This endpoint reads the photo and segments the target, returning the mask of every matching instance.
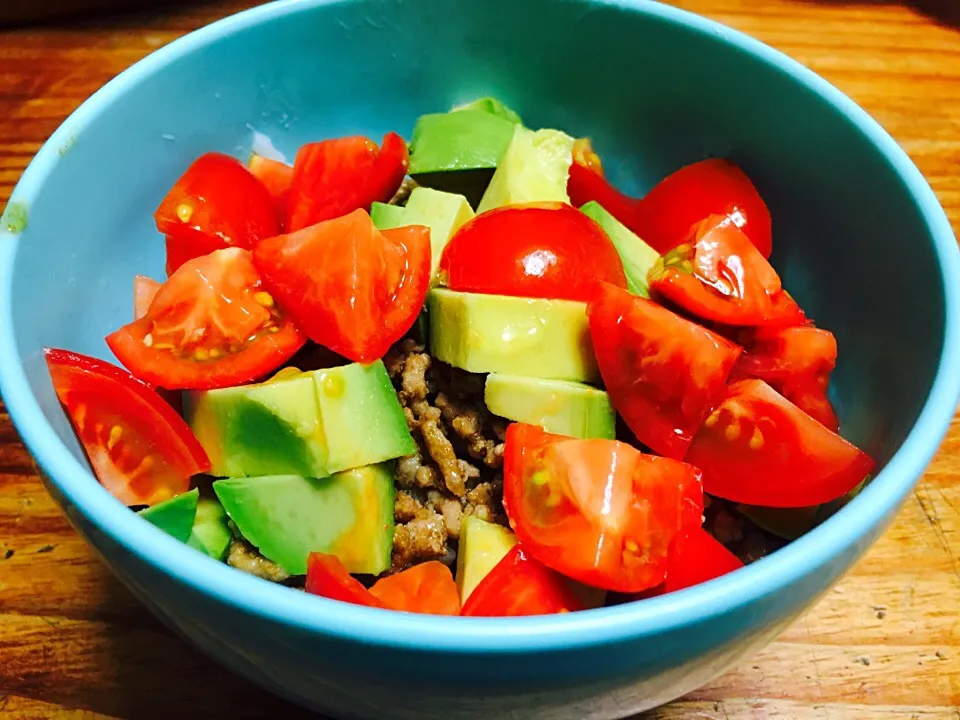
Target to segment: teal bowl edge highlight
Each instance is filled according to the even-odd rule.
[[[321,633],[380,646],[455,653],[516,653],[593,646],[681,627],[744,606],[798,580],[837,557],[847,547],[865,550],[873,531],[890,520],[936,452],[954,414],[960,394],[960,258],[952,228],[929,185],[901,148],[863,109],[823,79],[781,53],[737,31],[691,13],[646,0],[614,0],[603,4],[638,11],[725,41],[740,52],[760,58],[801,83],[856,124],[903,181],[924,216],[939,264],[945,302],[945,336],[934,383],[917,421],[900,448],[864,492],[827,522],[773,555],[736,572],[700,586],[642,602],[561,616],[493,619],[455,618],[407,615],[398,623],[396,614],[312,597],[264,583],[197,554],[185,552],[178,542],[140,520],[90,480],[90,472],[73,457],[54,432],[29,389],[13,332],[13,264],[21,237],[0,228],[0,392],[27,447],[57,490],[90,522],[148,565],[197,589],[216,600],[306,632]],[[83,104],[50,138],[24,173],[9,202],[27,205],[57,165],[60,151],[109,109],[115,98],[165,64],[213,40],[269,19],[344,0],[282,0],[223,19],[162,48],[119,75]]]

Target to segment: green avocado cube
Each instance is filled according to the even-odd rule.
[[[138,514],[143,518],[173,537],[183,542],[187,542],[191,534],[197,511],[198,505],[199,491],[194,489],[142,510]]]

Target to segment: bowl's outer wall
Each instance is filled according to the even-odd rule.
[[[29,209],[29,224],[16,254],[14,330],[31,385],[62,440],[83,458],[50,388],[40,351],[49,345],[110,358],[102,337],[131,318],[133,275],[162,277],[163,248],[151,215],[165,192],[194,157],[213,149],[245,157],[258,130],[289,158],[303,142],[343,134],[409,133],[417,116],[486,94],[500,96],[532,125],[560,127],[577,136],[591,136],[613,180],[636,195],[681,165],[711,155],[730,156],[752,175],[774,213],[775,263],[788,287],[817,323],[835,332],[841,352],[833,387],[845,434],[884,463],[900,446],[928,395],[942,348],[945,318],[944,291],[927,224],[895,170],[853,122],[781,69],[726,43],[723,29],[707,33],[633,10],[584,2],[500,1],[387,0],[310,5],[228,35],[177,59],[110,98],[109,106],[78,137],[62,138],[61,157]],[[676,697],[717,674],[770,637],[818,596],[864,551],[896,511],[800,580],[758,600],[668,632],[572,652],[546,651],[538,655],[461,653],[454,659],[412,650],[372,650],[362,643],[314,636],[222,604],[129,553],[73,506],[54,481],[47,484],[75,524],[125,582],[165,620],[230,666],[302,702],[357,717],[443,717],[484,707],[518,710],[514,717],[618,718]],[[503,705],[482,705],[481,698],[496,691]]]

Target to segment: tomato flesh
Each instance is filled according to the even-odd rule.
[[[691,500],[702,512],[702,494],[698,469],[675,460],[643,454],[627,444],[611,440],[581,440],[552,435],[535,426],[516,423],[508,427],[504,464],[504,504],[510,523],[527,552],[550,568],[590,586],[622,592],[638,592],[664,581],[668,551],[672,541],[696,510],[688,505]]]
[[[162,284],[148,277],[139,275],[134,278],[134,320],[139,319],[146,315],[152,302],[160,288]]]
[[[730,218],[745,234],[763,257],[769,257],[772,249],[770,213],[753,183],[738,166],[726,159],[707,159],[684,167],[668,176],[650,191],[639,203],[635,212],[635,223],[631,226],[645,241],[662,254],[684,241],[692,227],[711,215],[721,215]]]
[[[388,202],[403,182],[409,163],[409,156],[406,144],[400,136],[392,132],[385,135],[380,149],[373,141],[361,136],[355,136],[326,140],[305,145],[298,151],[287,201],[286,231],[294,232],[323,221],[340,217],[359,209],[368,210],[374,201]]]
[[[154,390],[122,369],[98,359],[60,349],[45,349],[45,357],[55,391],[68,416],[100,483],[116,498],[127,505],[154,505],[189,490],[191,476],[209,471],[211,466],[206,453],[185,422]]]
[[[250,160],[249,167],[250,172],[263,184],[272,198],[277,215],[280,220],[285,221],[287,210],[287,198],[293,179],[293,167],[282,162],[261,156],[257,154],[253,154]]]
[[[637,438],[656,453],[681,460],[694,435],[705,418],[723,398],[727,379],[742,351],[735,344],[655,303],[604,283],[588,307],[590,333],[599,368],[612,403]]]
[[[356,210],[348,215],[261,242],[254,253],[254,260],[267,288],[287,310],[310,339],[356,362],[369,363],[379,358],[410,329],[424,303],[430,280],[431,264],[429,229],[421,226],[409,226],[383,231],[377,230],[365,210]]]
[[[165,197],[155,214],[157,229],[167,237],[167,274],[171,274],[186,261],[229,246],[251,249],[260,239],[279,233],[278,219],[269,191],[239,161],[221,153],[206,153],[193,163]]]
[[[414,566],[396,574],[378,580],[370,589],[370,593],[390,609],[407,612],[441,615],[459,615],[461,610],[458,590],[450,569],[438,561],[429,561]]]
[[[136,376],[152,385],[169,389],[205,389],[234,386],[262,378],[285,363],[304,343],[305,339],[269,294],[263,290],[249,251],[229,247],[190,261],[177,270],[160,288],[145,315],[108,336],[107,343],[119,360]]]
[[[624,194],[614,187],[605,177],[601,161],[594,151],[589,139],[579,139],[574,143],[573,160],[569,173],[567,189],[571,204],[578,208],[591,201],[597,202],[619,221],[629,228],[635,224],[635,217],[638,206],[638,201]]]
[[[469,596],[461,611],[462,616],[506,617],[557,614],[585,609],[583,602],[571,588],[569,581],[535,559],[519,545],[514,545],[495,567],[484,577]]]
[[[790,326],[804,324],[804,313],[783,288],[778,274],[730,218],[714,215],[695,227],[686,241],[662,255],[649,273],[650,288],[699,319],[735,326]]]
[[[306,592],[326,598],[359,605],[384,608],[384,604],[351,575],[337,556],[315,552],[309,554],[307,561],[307,572],[305,586]]]
[[[704,491],[733,502],[771,507],[800,507],[817,505],[831,501],[849,492],[873,470],[874,462],[869,456],[809,416],[762,381],[740,380],[729,387],[727,397],[707,419],[695,437],[685,459],[702,470]]]
[[[597,223],[571,206],[561,202],[539,202],[507,206],[484,212],[464,224],[451,239],[443,252],[439,265],[444,284],[451,290],[526,297],[588,301],[597,279],[625,288],[626,280],[621,260],[614,246]]]
[[[837,345],[834,336],[828,331],[810,326],[773,329],[762,329],[752,332],[746,348],[731,376],[736,379],[754,378],[764,380],[774,389],[833,432],[838,432],[839,422],[827,395],[830,377],[837,360]]]
[[[671,550],[667,566],[666,580],[660,585],[639,595],[636,599],[652,597],[695,586],[729,573],[744,566],[743,562],[703,528],[698,528],[680,538]]]

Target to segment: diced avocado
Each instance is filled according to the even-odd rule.
[[[464,603],[478,584],[500,561],[517,542],[516,536],[508,528],[488,522],[474,516],[465,516],[461,523],[457,563],[456,581],[460,594],[461,603]]]
[[[539,201],[552,201],[569,202],[567,187],[569,172],[572,163],[574,139],[560,131],[548,129],[533,131],[517,124],[512,138],[477,209],[478,213],[502,206]]]
[[[305,575],[307,555],[314,551],[337,555],[350,573],[378,574],[389,568],[393,541],[394,483],[392,462],[345,471],[322,479],[286,475],[226,479],[215,482],[213,487],[225,510],[245,539],[257,548],[263,556],[279,565],[291,575]]]
[[[394,228],[409,224],[404,221],[405,208],[401,206],[377,202],[371,204],[370,217],[375,227],[380,230],[385,230]]]
[[[597,201],[592,201],[582,206],[581,211],[600,225],[615,247],[622,260],[629,291],[644,298],[649,298],[648,274],[659,257],[656,251],[608,212]]]
[[[488,409],[494,414],[507,419],[541,426],[549,432],[581,438],[615,438],[616,415],[606,392],[581,383],[559,380],[552,380],[491,373],[485,380],[485,402]]]
[[[590,338],[585,303],[564,300],[550,300],[457,292],[438,288],[429,292],[427,304],[430,322],[430,345],[432,354],[441,361],[473,373],[499,373],[522,376],[588,382],[600,380]]]
[[[231,540],[231,532],[228,525],[228,517],[217,497],[200,497],[197,505],[196,516],[190,536],[187,542],[190,546],[217,560],[222,560],[225,556]]]
[[[466,198],[462,195],[443,192],[429,188],[417,187],[412,192],[406,206],[402,225],[423,225],[430,228],[432,260],[432,273],[434,276],[443,251],[452,235],[465,223],[474,217],[474,213]]]
[[[308,477],[323,477],[342,470],[369,465],[413,453],[416,447],[407,427],[403,412],[382,362],[378,360],[370,365],[353,364],[303,373],[289,367],[270,380],[259,384],[185,394],[185,416],[212,461],[212,474],[223,477],[235,477],[290,474]]]
[[[191,534],[197,512],[199,491],[195,489],[140,511],[138,514],[163,531],[182,542],[187,542]]]
[[[492,97],[482,97],[467,103],[454,107],[451,112],[476,110],[492,114],[514,123],[518,124],[522,124],[522,120],[517,113],[497,99]]]
[[[494,114],[476,110],[464,110],[455,112],[423,115],[418,119],[413,131],[410,146],[409,174],[421,185],[418,176],[429,173],[496,168],[512,139],[516,123]]]

